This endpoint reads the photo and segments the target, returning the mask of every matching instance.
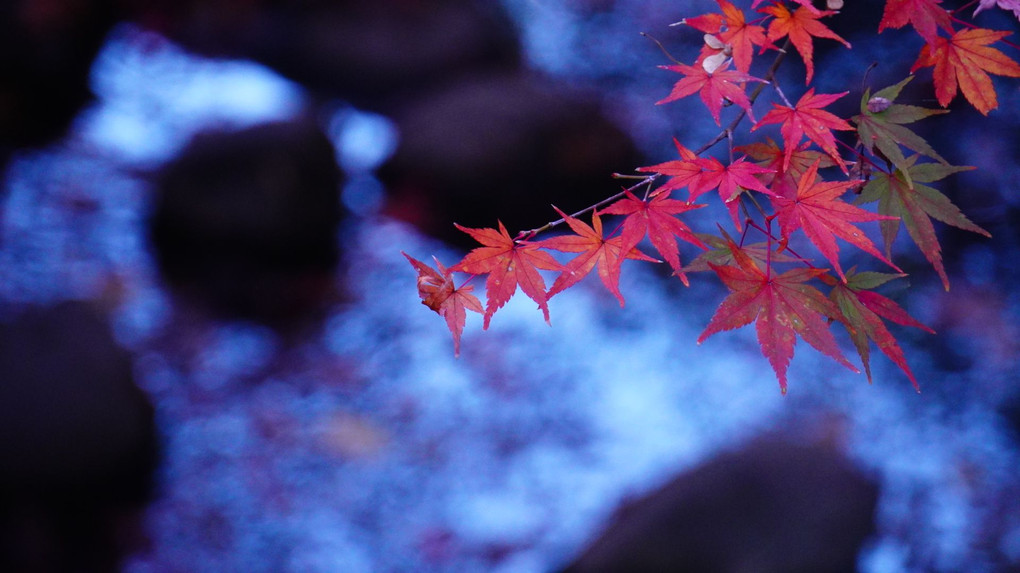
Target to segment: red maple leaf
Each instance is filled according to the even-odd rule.
[[[598,274],[604,285],[619,301],[622,308],[625,302],[619,288],[622,235],[608,239],[604,238],[601,218],[597,212],[592,214],[592,227],[578,219],[566,214],[554,207],[575,234],[554,237],[536,242],[537,246],[558,251],[581,253],[566,264],[548,292],[549,298],[577,283],[598,264]],[[633,248],[627,253],[626,258],[661,263]]]
[[[622,225],[620,250],[628,253],[647,236],[652,244],[667,262],[685,285],[689,284],[680,261],[677,239],[681,239],[704,249],[708,249],[676,215],[694,209],[704,207],[704,205],[670,199],[667,192],[642,201],[627,190],[626,197],[617,201],[602,211],[603,214],[627,215]],[[622,261],[618,259],[617,266]]]
[[[723,14],[723,28],[718,35],[719,39],[731,46],[733,60],[736,69],[745,74],[749,72],[753,56],[755,45],[764,47],[771,45],[765,34],[765,30],[762,26],[746,24],[744,12],[726,0],[717,0]]]
[[[865,234],[851,223],[897,219],[891,216],[879,215],[854,206],[839,199],[846,190],[861,181],[837,181],[833,182],[819,181],[817,176],[818,166],[817,161],[801,177],[795,193],[773,197],[772,201],[784,237],[789,237],[795,230],[802,229],[810,240],[833,266],[841,278],[846,279],[839,263],[839,248],[834,237],[838,236],[895,268],[900,270],[879,251]]]
[[[985,29],[966,29],[953,34],[949,39],[939,37],[931,44],[924,45],[919,57],[911,69],[911,74],[919,68],[934,66],[933,79],[938,101],[944,108],[954,99],[959,89],[967,100],[980,112],[985,115],[998,106],[997,95],[989,73],[1009,77],[1020,77],[1020,65],[998,50],[988,45],[1012,33]]]
[[[766,138],[766,142],[758,142],[736,147],[736,151],[746,154],[774,173],[761,175],[762,184],[769,185],[774,194],[782,194],[795,190],[802,174],[815,162],[819,162],[819,168],[831,167],[835,164],[828,155],[818,151],[809,149],[809,142],[804,142],[791,153],[788,168],[784,169],[786,154],[771,138]]]
[[[908,313],[892,300],[870,290],[888,281],[906,275],[899,275],[869,272],[855,273],[852,268],[847,273],[845,282],[836,284],[830,296],[840,309],[844,323],[862,360],[870,384],[871,380],[869,339],[874,341],[878,348],[898,366],[908,377],[916,390],[920,391],[918,383],[907,363],[903,351],[892,334],[884,324],[883,318],[900,325],[916,327],[930,333],[934,331],[911,317]]]
[[[803,6],[791,13],[784,4],[774,4],[760,11],[770,14],[776,18],[769,24],[767,40],[771,42],[788,36],[791,42],[801,55],[806,67],[806,79],[805,84],[810,84],[814,72],[813,61],[813,45],[812,37],[826,38],[838,41],[850,48],[850,44],[819,21],[819,18],[837,13],[836,12],[811,10]]]
[[[743,156],[727,165],[723,164],[715,158],[707,158],[704,163],[705,171],[696,183],[692,184],[690,188],[691,196],[689,200],[693,201],[700,195],[713,189],[718,188],[719,195],[727,206],[736,227],[741,228],[738,211],[739,203],[736,199],[744,189],[752,189],[770,195],[774,193],[758,179],[759,175],[771,173],[771,169],[764,168],[744,160]]]
[[[681,158],[680,160],[673,160],[655,165],[637,168],[638,172],[651,172],[668,176],[669,180],[654,191],[652,196],[693,185],[699,180],[704,168],[705,160],[698,157],[674,138],[674,143]]]
[[[712,72],[708,72],[701,66],[690,66],[682,64],[659,67],[685,75],[684,78],[676,82],[669,96],[656,103],[663,104],[697,93],[708,108],[717,125],[721,125],[720,114],[723,102],[727,100],[744,109],[753,122],[754,118],[751,108],[751,102],[745,93],[743,85],[749,81],[765,81],[735,70],[727,70],[727,64]]]
[[[730,246],[736,265],[722,266],[710,265],[724,283],[732,292],[720,305],[698,340],[699,344],[717,332],[734,329],[755,322],[758,340],[763,354],[769,361],[778,378],[783,395],[787,389],[787,368],[793,356],[797,335],[820,351],[853,371],[859,372],[842,354],[828,324],[828,319],[839,318],[839,309],[817,289],[805,283],[826,273],[825,269],[799,268],[777,275],[762,270],[734,244]]]
[[[783,171],[788,170],[793,151],[799,148],[799,144],[805,135],[819,146],[840,166],[844,173],[848,173],[848,169],[836,149],[835,137],[830,130],[842,130],[853,131],[854,129],[849,123],[835,115],[822,109],[848,93],[830,94],[814,94],[814,88],[809,88],[793,108],[773,103],[774,107],[752,128],[752,132],[763,125],[781,123],[781,132],[786,153],[784,158]]]
[[[417,286],[422,303],[443,317],[453,337],[455,348],[455,356],[459,356],[460,340],[465,324],[467,310],[484,313],[480,302],[472,293],[473,285],[465,285],[456,289],[452,279],[451,271],[434,258],[438,271],[402,252],[412,265],[418,272]]]
[[[474,274],[488,274],[486,285],[487,299],[482,329],[487,329],[492,315],[512,297],[519,285],[524,293],[538,304],[547,323],[550,319],[547,303],[548,297],[544,280],[537,269],[560,271],[562,267],[549,253],[540,250],[532,243],[512,240],[503,224],[499,221],[498,230],[490,228],[476,229],[468,228],[455,224],[457,228],[471,236],[484,246],[473,249],[450,270]]]
[[[938,36],[938,27],[951,34],[953,33],[950,15],[945,9],[940,6],[941,0],[887,0],[882,19],[879,24],[879,34],[886,28],[898,29],[910,23],[921,37],[929,44],[934,44]]]

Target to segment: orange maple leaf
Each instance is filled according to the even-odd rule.
[[[826,274],[826,269],[800,268],[777,275],[761,270],[748,255],[729,240],[735,265],[720,266],[708,263],[732,292],[719,306],[706,328],[696,341],[700,344],[714,333],[741,327],[755,321],[758,340],[763,354],[769,361],[777,375],[782,393],[787,391],[787,368],[793,356],[797,335],[823,353],[855,372],[859,372],[843,355],[828,325],[828,319],[839,319],[839,309],[819,291],[804,282]]]
[[[598,274],[604,285],[619,301],[622,308],[625,301],[619,290],[620,267],[622,236],[605,239],[603,235],[603,224],[597,211],[592,214],[592,227],[578,219],[566,214],[554,207],[575,234],[558,236],[536,242],[537,246],[558,251],[580,253],[565,265],[561,273],[547,293],[550,298],[556,294],[577,283],[598,265]],[[654,262],[662,262],[641,253],[634,247],[626,254],[626,258]]]
[[[772,200],[784,237],[789,237],[795,230],[802,229],[810,240],[833,266],[841,278],[846,280],[839,262],[839,248],[835,240],[837,236],[895,268],[901,270],[879,251],[865,234],[851,223],[898,219],[895,217],[875,214],[840,200],[840,195],[860,181],[818,181],[817,174],[819,165],[816,161],[801,177],[796,190],[789,195],[774,196]]]
[[[754,118],[751,108],[751,103],[744,91],[744,83],[751,81],[765,81],[735,70],[727,70],[727,64],[712,72],[708,72],[701,66],[690,66],[681,64],[659,67],[684,74],[684,78],[676,82],[670,94],[656,104],[664,104],[697,93],[708,108],[717,125],[721,125],[720,113],[723,102],[727,100],[740,107],[746,112],[753,122]]]
[[[774,108],[765,115],[762,120],[752,127],[753,131],[766,124],[781,123],[781,132],[786,153],[783,164],[783,171],[788,171],[793,153],[797,150],[804,135],[820,146],[840,167],[844,173],[848,173],[847,167],[837,151],[834,137],[831,130],[855,130],[849,123],[835,115],[822,109],[850,92],[844,92],[837,94],[814,94],[814,88],[809,88],[793,108],[773,103]]]
[[[472,293],[473,285],[465,285],[457,289],[452,281],[451,271],[434,258],[438,271],[402,252],[412,265],[418,272],[418,291],[423,304],[443,317],[453,337],[455,348],[455,356],[459,356],[460,340],[465,324],[467,310],[484,313],[480,302]]]
[[[723,28],[719,35],[719,39],[732,47],[732,55],[735,67],[739,72],[748,73],[751,65],[755,45],[764,47],[771,45],[765,34],[765,30],[762,26],[746,24],[744,12],[726,0],[716,0],[723,13]]]
[[[934,66],[933,78],[938,102],[945,108],[954,99],[959,89],[967,100],[983,115],[998,107],[997,95],[989,74],[1020,78],[1020,64],[989,45],[1012,33],[978,28],[958,31],[949,39],[938,37],[933,44],[925,44],[918,59],[911,68],[911,73],[920,68]]]
[[[929,44],[934,44],[938,37],[938,27],[951,34],[953,33],[950,15],[945,9],[940,6],[941,0],[887,0],[881,21],[878,30],[880,34],[886,28],[898,29],[910,23],[921,37]]]
[[[483,329],[487,329],[492,315],[512,297],[519,285],[524,293],[538,304],[547,323],[550,319],[547,303],[548,297],[544,280],[537,269],[558,271],[563,268],[549,253],[539,250],[535,244],[512,239],[503,224],[499,221],[498,230],[490,228],[476,229],[468,228],[455,224],[458,229],[468,234],[484,246],[471,250],[460,262],[453,266],[451,270],[474,274],[488,274],[486,285],[487,300],[484,314]]]
[[[819,18],[835,14],[835,11],[824,11],[810,10],[802,6],[792,13],[782,4],[775,4],[760,10],[775,17],[769,25],[767,38],[771,42],[788,36],[791,42],[801,55],[806,67],[806,79],[805,84],[810,84],[814,72],[813,61],[813,48],[812,37],[826,38],[838,41],[850,48],[850,44],[819,21]]]
[[[627,215],[622,226],[620,250],[628,253],[647,236],[653,245],[673,269],[675,273],[685,285],[689,284],[680,261],[677,239],[681,239],[704,249],[708,249],[676,215],[687,211],[706,206],[668,198],[668,193],[659,194],[646,201],[638,198],[628,191],[625,198],[619,200],[603,210],[603,214]]]

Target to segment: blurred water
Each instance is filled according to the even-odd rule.
[[[516,297],[483,333],[477,316],[470,316],[459,361],[442,320],[419,305],[412,270],[399,251],[452,263],[457,255],[412,230],[376,215],[381,192],[370,173],[399,137],[384,119],[344,107],[323,121],[343,150],[356,140],[362,153],[340,156],[356,191],[347,204],[358,215],[344,231],[349,273],[339,278],[353,299],[334,308],[320,333],[297,345],[285,344],[269,329],[243,323],[187,322],[161,288],[143,237],[149,187],[143,173],[173,155],[194,133],[208,125],[239,126],[301,114],[301,89],[252,63],[201,60],[148,33],[125,27],[112,36],[95,67],[96,106],[86,111],[67,140],[46,150],[16,157],[6,173],[0,245],[0,309],[72,298],[108,298],[120,341],[135,352],[139,381],[154,400],[166,449],[159,498],[147,515],[152,552],[131,558],[127,571],[544,571],[571,558],[624,496],[647,490],[713,453],[772,427],[800,428],[806,434],[833,432],[882,485],[878,534],[862,557],[862,571],[903,571],[920,562],[938,570],[992,571],[993,564],[1020,560],[1018,453],[994,411],[1016,385],[1016,354],[989,361],[978,346],[967,370],[947,373],[924,359],[931,339],[905,332],[906,351],[926,393],[917,396],[899,371],[876,353],[874,386],[800,344],[790,374],[791,394],[783,398],[750,329],[715,336],[699,347],[693,343],[723,293],[720,287],[693,289],[682,296],[640,267],[625,270],[621,288],[629,303],[623,310],[592,280],[553,299],[551,329],[528,299]],[[517,10],[533,10],[524,36],[549,72],[575,72],[578,39],[595,29],[629,30],[676,21],[621,1],[620,14],[643,14],[644,21],[580,20],[567,3],[512,1]],[[617,92],[608,104],[637,119],[648,103]],[[611,59],[601,73],[607,79],[622,62]],[[920,300],[942,300],[921,286]],[[991,282],[987,273],[973,271],[976,282]],[[1015,295],[1004,312],[1017,317]],[[539,24],[579,34],[553,34]],[[670,78],[655,76],[665,91]]]

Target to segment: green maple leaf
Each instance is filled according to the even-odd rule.
[[[847,329],[861,359],[870,384],[872,380],[870,365],[870,341],[874,341],[877,347],[907,375],[916,390],[920,391],[917,380],[906,362],[905,354],[895,338],[885,325],[883,319],[902,325],[915,327],[930,333],[935,332],[913,318],[893,301],[870,290],[884,283],[905,275],[870,272],[858,273],[852,268],[846,272],[846,282],[837,284],[830,294],[830,298],[836,303],[843,316],[842,322]]]
[[[909,172],[909,166],[900,146],[932,158],[944,164],[948,163],[922,138],[904,126],[930,116],[947,113],[949,110],[931,109],[915,106],[892,103],[899,95],[903,87],[912,80],[914,76],[909,76],[902,81],[879,91],[872,96],[869,89],[865,91],[861,101],[861,114],[850,119],[856,124],[861,143],[868,152],[875,156],[875,148],[898,169],[903,172],[909,185],[913,184]]]
[[[917,155],[906,159],[906,170],[897,169],[892,173],[880,172],[865,186],[857,200],[858,204],[879,201],[878,212],[883,215],[899,217],[912,239],[935,269],[942,281],[945,289],[949,291],[949,282],[942,261],[940,245],[931,219],[935,219],[958,228],[990,237],[990,233],[969,220],[950,199],[936,189],[922,184],[940,180],[952,174],[974,169],[969,166],[955,166],[937,163],[915,164]],[[891,245],[898,233],[900,221],[883,219],[880,223],[887,257],[890,253]]]

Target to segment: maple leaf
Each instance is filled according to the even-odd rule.
[[[835,162],[826,154],[809,148],[810,144],[806,141],[791,152],[788,167],[784,169],[786,154],[771,138],[766,138],[766,142],[758,142],[736,147],[735,151],[743,153],[755,160],[763,167],[775,173],[762,173],[761,178],[763,184],[770,186],[774,194],[781,194],[787,191],[796,189],[801,175],[815,162],[819,162],[819,169],[835,166]]]
[[[762,26],[747,24],[743,11],[726,0],[716,0],[723,14],[723,26],[718,35],[719,39],[731,46],[733,60],[736,69],[745,74],[749,72],[752,60],[755,45],[764,47],[772,43],[766,38],[765,30]]]
[[[705,43],[698,61],[710,72],[716,70],[727,58],[732,58],[736,69],[745,74],[749,72],[753,56],[755,45],[764,47],[772,45],[766,37],[764,27],[747,23],[743,11],[726,0],[716,0],[722,13],[712,13],[682,20],[684,23],[705,33]]]
[[[953,33],[950,14],[940,6],[941,0],[887,0],[881,21],[878,30],[880,34],[886,28],[896,29],[901,28],[909,23],[913,26],[919,35],[929,44],[934,44],[938,36],[938,27],[951,34]]]
[[[704,233],[696,233],[696,236],[709,246],[709,250],[702,252],[689,264],[684,267],[685,272],[698,272],[712,270],[710,265],[721,266],[728,265],[734,261],[731,245],[735,244],[732,239],[725,231],[720,229],[722,236]],[[788,250],[781,252],[771,252],[771,244],[764,242],[740,245],[739,249],[757,263],[766,264],[767,262],[780,263],[805,262],[804,260],[790,255]]]
[[[659,67],[682,74],[686,77],[676,82],[669,96],[655,103],[664,104],[697,93],[708,108],[717,125],[721,125],[720,114],[724,100],[728,100],[742,108],[754,123],[754,118],[751,108],[751,103],[744,90],[743,84],[749,81],[765,82],[740,71],[725,69],[729,66],[724,64],[718,69],[710,73],[701,66],[690,66],[682,64]]]
[[[676,274],[685,285],[689,284],[680,261],[677,239],[681,239],[704,249],[707,248],[677,216],[681,213],[706,206],[672,199],[665,192],[643,201],[626,190],[626,196],[612,204],[602,211],[603,214],[627,215],[622,225],[620,251],[628,253],[647,236],[655,248],[670,265]],[[617,266],[621,263],[623,259],[618,259]]]
[[[801,55],[806,67],[806,78],[805,85],[810,84],[814,72],[813,59],[813,44],[812,37],[825,38],[839,41],[849,49],[851,44],[839,36],[818,20],[837,12],[812,10],[802,6],[793,12],[789,11],[784,4],[774,4],[765,8],[761,11],[775,17],[769,24],[767,40],[771,42],[788,36],[791,42]]]
[[[836,148],[835,138],[830,130],[855,130],[849,123],[835,115],[821,109],[849,93],[845,92],[837,94],[814,94],[814,88],[809,88],[793,108],[777,104],[752,128],[752,132],[765,124],[781,123],[781,132],[786,153],[782,170],[788,170],[793,151],[797,149],[802,139],[805,135],[829,155],[844,172],[849,173]]]
[[[674,142],[681,159],[644,167],[639,167],[636,171],[657,173],[669,177],[668,181],[656,189],[652,194],[652,196],[697,184],[704,169],[704,160],[699,158],[691,151],[674,138]]]
[[[934,43],[923,46],[919,57],[910,70],[911,74],[919,68],[934,66],[933,79],[938,103],[946,108],[960,90],[967,100],[984,116],[998,107],[997,95],[989,73],[1002,76],[1020,77],[1020,65],[998,50],[988,45],[1012,33],[978,28],[962,30],[953,34],[951,38],[936,38]]]
[[[453,283],[451,270],[444,267],[438,260],[434,258],[438,271],[402,252],[418,273],[417,287],[423,304],[444,318],[453,337],[455,349],[455,356],[459,356],[461,336],[466,322],[466,310],[484,313],[479,299],[472,294],[473,285],[465,285],[457,289]]]
[[[746,161],[741,157],[726,166],[714,158],[707,158],[704,163],[705,169],[701,177],[690,186],[691,195],[689,200],[693,201],[702,194],[716,188],[729,211],[736,227],[741,228],[738,211],[739,203],[736,199],[744,189],[752,189],[773,196],[773,192],[756,177],[773,171]]]
[[[549,298],[577,283],[598,264],[598,274],[604,285],[619,301],[622,308],[625,301],[619,289],[621,249],[622,237],[618,236],[608,239],[604,238],[601,218],[597,212],[592,213],[592,227],[578,219],[566,214],[554,207],[575,234],[554,237],[534,243],[539,247],[564,252],[581,253],[566,264],[548,292]],[[627,254],[625,258],[655,262],[661,262],[642,253],[633,247]]]
[[[771,198],[784,236],[789,237],[795,230],[802,229],[810,240],[833,266],[841,278],[845,278],[839,262],[839,248],[834,237],[840,237],[896,269],[901,270],[879,252],[869,238],[851,223],[896,219],[893,217],[875,214],[840,200],[839,196],[858,181],[838,181],[834,182],[818,181],[816,162],[801,176],[796,192],[788,196],[782,195]]]
[[[503,224],[499,221],[498,230],[490,228],[474,229],[455,224],[458,229],[468,234],[484,246],[471,250],[460,262],[453,266],[451,270],[474,274],[488,274],[486,285],[487,300],[484,314],[483,329],[487,329],[492,315],[508,301],[516,291],[518,284],[524,293],[538,304],[547,323],[550,319],[547,303],[548,297],[544,280],[537,269],[558,271],[563,268],[549,253],[539,250],[536,245],[522,241],[516,241],[511,238]]]
[[[809,10],[813,12],[819,12],[819,10],[812,5],[812,0],[792,0],[796,3]],[[751,8],[754,9],[759,5],[766,0],[755,0],[752,4]]]
[[[719,266],[710,265],[731,292],[723,301],[698,339],[699,344],[715,333],[741,327],[755,321],[757,336],[763,355],[768,359],[776,374],[783,394],[787,391],[787,370],[794,353],[797,335],[820,351],[853,371],[859,372],[842,354],[828,324],[828,319],[836,319],[839,315],[839,309],[817,289],[805,283],[826,274],[826,269],[800,268],[777,275],[762,270],[734,244],[731,249],[736,265]]]
[[[845,282],[836,284],[830,294],[830,298],[835,302],[843,317],[843,322],[861,358],[869,383],[873,382],[870,366],[870,340],[907,375],[916,390],[920,391],[919,385],[914,375],[906,362],[904,352],[883,322],[882,318],[904,326],[912,326],[930,333],[934,331],[911,317],[908,313],[892,300],[870,290],[887,282],[906,275],[869,272],[856,273],[852,268],[847,272]]]
[[[872,96],[869,89],[865,91],[861,101],[861,114],[850,118],[857,126],[859,140],[866,150],[874,156],[876,147],[886,159],[903,172],[910,184],[907,160],[900,148],[901,145],[943,163],[947,163],[925,140],[903,125],[911,123],[932,115],[947,113],[949,111],[892,103],[898,96],[904,86],[912,80],[912,75],[900,82],[879,91]]]
[[[908,161],[909,178],[914,184],[908,183],[908,175],[897,168],[893,173],[879,172],[863,189],[856,202],[860,204],[878,201],[878,210],[880,214],[898,217],[906,228],[910,236],[940,276],[945,289],[949,291],[949,282],[942,261],[940,247],[931,218],[956,227],[990,237],[989,233],[969,220],[945,195],[935,189],[921,184],[940,180],[954,173],[974,169],[968,166],[953,166],[935,163],[914,164],[918,156],[912,156]],[[899,229],[900,221],[891,220],[880,223],[887,255]]]

